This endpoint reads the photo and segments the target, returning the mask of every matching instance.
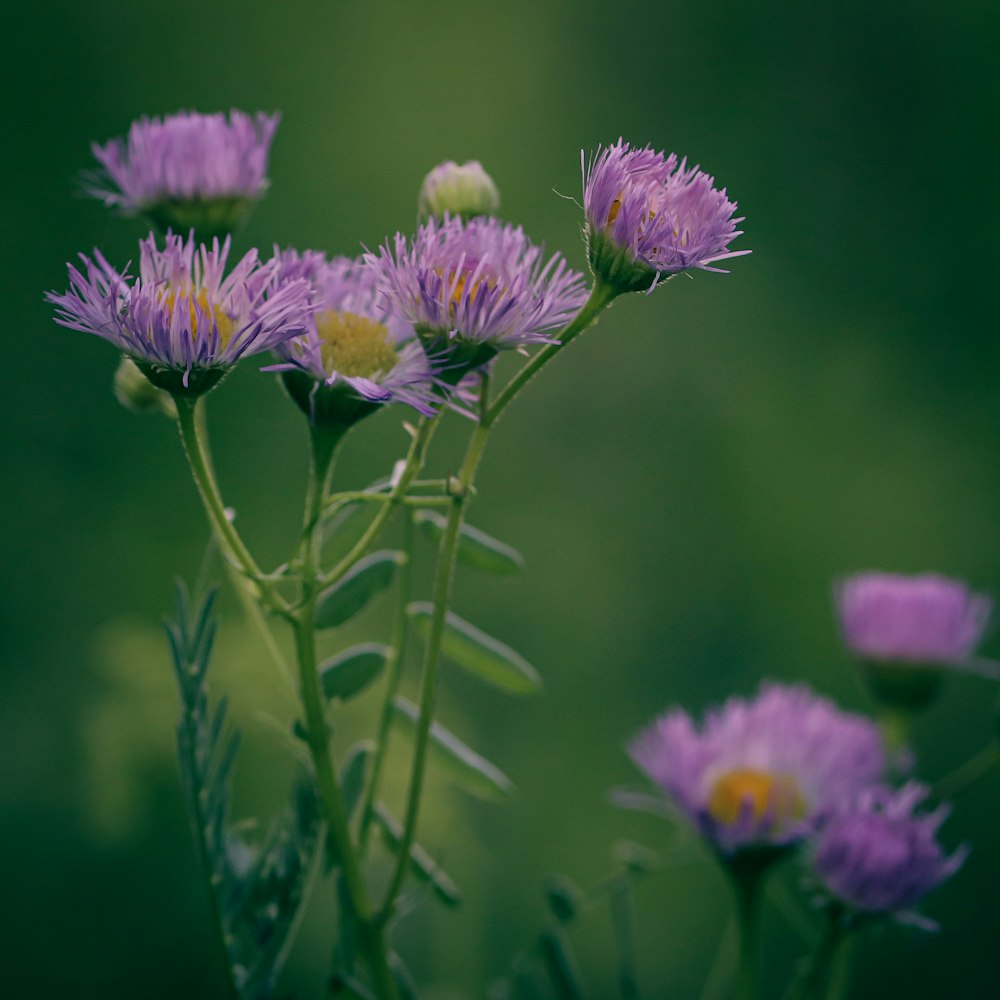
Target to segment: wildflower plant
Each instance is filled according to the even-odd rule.
[[[486,446],[500,417],[539,372],[625,292],[647,291],[681,270],[719,271],[718,263],[750,252],[729,247],[739,234],[735,202],[687,159],[620,142],[597,150],[584,170],[584,233],[591,271],[590,279],[531,241],[521,226],[500,220],[497,186],[478,163],[444,163],[428,175],[419,198],[419,226],[353,258],[278,247],[266,258],[254,248],[231,263],[232,230],[267,186],[266,165],[277,116],[184,114],[136,122],[127,137],[93,149],[105,172],[88,187],[110,207],[147,217],[160,229],[138,244],[138,269],[112,264],[98,249],[68,267],[69,288],[47,294],[59,325],[108,340],[120,354],[115,393],[129,408],[174,418],[225,571],[277,666],[295,678],[300,708],[288,727],[303,762],[284,819],[255,839],[230,814],[232,776],[239,762],[239,736],[228,727],[225,697],[212,702],[207,682],[215,632],[214,591],[178,589],[177,611],[167,627],[181,702],[178,747],[183,783],[231,997],[246,1000],[274,996],[312,879],[331,878],[336,888],[334,963],[326,984],[330,996],[400,1000],[417,994],[393,934],[425,885],[444,905],[457,906],[462,892],[418,838],[427,767],[434,756],[471,791],[489,798],[507,798],[512,784],[499,768],[437,719],[439,665],[445,656],[502,692],[527,696],[541,689],[540,673],[505,642],[486,634],[451,610],[456,561],[496,574],[517,573],[523,561],[518,551],[465,522]],[[935,838],[946,807],[916,811],[928,793],[916,784],[893,790],[885,738],[878,725],[800,686],[765,684],[753,700],[733,698],[699,724],[684,710],[672,709],[634,737],[629,754],[657,789],[656,796],[619,797],[679,816],[730,875],[744,929],[739,988],[743,1000],[756,996],[757,913],[764,881],[776,863],[809,857],[829,913],[899,914],[959,868],[965,849],[946,857]],[[207,403],[230,369],[252,356],[301,412],[312,454],[300,530],[284,563],[265,570],[247,545],[219,487],[208,439]],[[865,656],[953,665],[970,661],[989,607],[985,600],[935,579],[931,614],[901,583],[884,581],[846,583],[839,592],[847,644]],[[632,883],[663,868],[655,851],[622,843],[613,876],[587,891],[562,878],[548,888],[552,921],[493,992],[509,997],[529,981],[535,957],[560,996],[584,996],[569,931],[588,905],[606,901],[611,905],[622,997],[641,995],[631,938]],[[385,477],[364,489],[335,484],[336,457],[344,437],[366,417],[390,405],[402,416],[409,441],[404,455],[385,455]],[[444,419],[464,419],[469,441],[456,473],[440,480],[422,476],[436,427]],[[382,705],[372,734],[347,749],[333,739],[334,727],[351,700],[378,690]],[[393,595],[392,633],[349,646],[339,629],[383,592]],[[404,791],[394,802],[384,781],[389,744],[400,731],[411,738]],[[424,535],[434,540],[438,554],[426,596],[414,568],[414,551]],[[792,988],[811,997],[826,970],[823,947]],[[520,365],[499,389],[494,361],[502,351],[521,356]],[[401,522],[399,547],[377,548],[392,520]],[[417,667],[417,701],[401,696],[402,678]],[[419,665],[406,662],[414,636],[423,642]],[[958,791],[971,776],[965,770],[949,782]]]

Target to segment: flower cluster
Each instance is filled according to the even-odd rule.
[[[918,814],[915,810],[928,797],[929,789],[911,781],[897,791],[883,786],[866,789],[840,807],[826,822],[816,842],[812,861],[814,870],[829,893],[838,900],[863,913],[904,915],[935,887],[959,869],[969,852],[965,845],[946,857],[937,841],[937,831],[950,810],[944,804],[930,813]]]
[[[481,364],[500,350],[553,340],[547,331],[565,324],[580,308],[588,295],[582,275],[570,269],[558,253],[543,264],[541,249],[530,242],[521,228],[482,216],[467,221],[447,215],[442,221],[432,218],[419,228],[412,241],[400,234],[365,259],[382,273],[387,300],[400,315],[414,325],[426,342],[445,348],[452,358]]]
[[[186,239],[169,233],[161,250],[152,234],[140,244],[139,276],[134,278],[112,267],[98,249],[91,258],[81,254],[83,269],[68,265],[70,288],[65,294],[49,293],[47,297],[57,308],[56,321],[63,326],[105,338],[134,360],[154,383],[175,393],[198,394],[211,387],[240,358],[270,350],[305,330],[312,310],[309,285],[304,279],[276,282],[277,261],[261,262],[255,249],[250,251],[225,274],[231,242],[214,240],[211,247],[196,244],[192,234]]]
[[[863,717],[840,711],[832,703],[801,686],[764,685],[755,700],[731,699],[720,709],[708,713],[700,728],[684,710],[672,710],[657,720],[631,743],[630,754],[642,770],[667,793],[674,804],[719,851],[729,856],[745,848],[784,846],[799,842],[812,833],[838,802],[877,782],[884,774],[886,759],[878,727]]]
[[[968,663],[982,637],[993,608],[991,598],[971,592],[966,583],[932,574],[909,577],[895,574],[871,572],[852,576],[839,583],[835,593],[843,639],[848,649],[861,659],[945,666],[958,666]]]
[[[660,278],[691,268],[720,272],[716,263],[751,252],[728,250],[729,243],[742,232],[735,227],[743,218],[734,218],[737,203],[730,201],[724,189],[716,189],[714,178],[670,154],[655,151],[649,146],[639,149],[620,139],[616,145],[599,149],[588,164],[584,163],[584,206],[589,259],[595,276],[620,291],[653,290]]]
[[[116,207],[126,215],[145,214],[165,228],[169,225],[182,230],[195,226],[204,237],[226,233],[267,187],[266,174],[270,147],[281,116],[258,113],[254,118],[234,110],[229,115],[183,112],[163,118],[143,118],[133,123],[126,139],[115,138],[103,145],[94,143],[92,151],[102,168],[86,181],[86,190],[109,207]]]
[[[320,252],[287,250],[279,255],[278,279],[282,282],[303,280],[310,286],[315,312],[310,315],[306,333],[276,345],[275,352],[282,360],[270,369],[286,372],[285,383],[295,399],[315,419],[325,407],[335,407],[339,420],[344,418],[354,399],[359,405],[359,415],[382,403],[393,401],[406,403],[425,415],[432,415],[437,397],[435,369],[416,337],[413,327],[390,311],[381,297],[377,271],[357,260],[342,257],[329,260]]]

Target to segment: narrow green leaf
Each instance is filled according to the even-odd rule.
[[[584,1000],[586,994],[578,964],[568,937],[562,927],[553,927],[541,934],[540,943],[542,956],[555,993],[559,1000]]]
[[[363,740],[350,748],[343,763],[340,773],[340,782],[344,808],[349,819],[352,816],[361,798],[367,772],[368,762],[375,749],[375,743],[371,740]]]
[[[534,694],[542,690],[542,681],[535,668],[514,650],[453,613],[447,612],[442,642],[443,655],[460,667],[506,693],[518,695]],[[418,632],[426,639],[429,633],[430,622],[434,608],[429,602],[416,602],[408,606],[407,612],[413,619]]]
[[[361,560],[339,581],[320,594],[317,606],[316,627],[322,629],[333,627],[343,624],[361,610],[376,595],[389,587],[396,571],[406,558],[404,553],[396,551],[381,551],[372,554]]]
[[[520,572],[524,565],[524,558],[517,550],[482,531],[470,525],[462,523],[457,551],[458,561],[475,568],[498,575],[510,575]],[[417,511],[415,520],[430,537],[438,541],[443,534],[448,519],[436,511],[426,509]]]
[[[357,695],[371,684],[379,675],[384,667],[391,650],[384,645],[373,643],[366,643],[351,647],[320,665],[320,669],[322,688],[327,698],[338,698],[345,701]]]
[[[574,882],[565,876],[555,876],[550,879],[546,889],[546,896],[549,907],[553,914],[559,922],[565,924],[571,922],[577,914],[583,894]]]
[[[410,862],[412,870],[417,877],[430,885],[436,896],[448,906],[455,907],[461,903],[461,894],[455,883],[420,844],[413,843],[410,850]],[[387,845],[393,852],[398,854],[403,836],[402,826],[388,811],[382,803],[375,803],[373,813]]]
[[[514,794],[514,787],[509,778],[493,764],[475,752],[448,730],[436,722],[432,722],[430,733],[429,751],[445,775],[469,792],[481,798],[496,801],[506,801]],[[409,733],[414,734],[419,714],[417,706],[402,697],[397,697],[394,701],[395,717]]]

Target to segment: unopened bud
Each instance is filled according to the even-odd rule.
[[[448,214],[468,219],[478,215],[495,215],[500,205],[500,196],[497,186],[478,161],[470,161],[461,165],[450,160],[434,168],[426,177],[420,190],[418,208],[420,218],[439,217]]]

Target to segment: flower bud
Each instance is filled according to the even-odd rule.
[[[496,215],[500,205],[500,194],[494,182],[478,161],[470,161],[462,165],[448,161],[433,169],[425,178],[419,194],[418,210],[421,221],[431,217],[442,217],[447,214],[468,219],[478,215]]]
[[[124,407],[134,412],[141,413],[158,411],[172,417],[176,415],[176,408],[173,400],[168,393],[154,385],[142,372],[135,362],[123,356],[115,373],[113,385],[115,396]]]

